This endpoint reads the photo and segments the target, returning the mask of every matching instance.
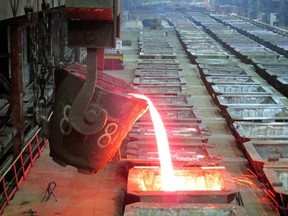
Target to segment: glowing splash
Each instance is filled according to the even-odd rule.
[[[163,122],[159,113],[155,107],[150,99],[144,95],[134,94],[129,94],[132,95],[138,98],[146,100],[148,104],[150,113],[154,128],[157,143],[160,162],[161,172],[162,190],[165,191],[175,191],[175,179],[170,152],[168,140],[166,131]]]

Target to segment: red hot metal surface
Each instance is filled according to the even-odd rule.
[[[173,191],[160,191],[161,182],[159,181],[160,169],[157,167],[135,167],[129,170],[128,179],[127,194],[143,202],[190,203],[197,203],[195,202],[203,203],[229,203],[233,201],[238,191],[237,187],[228,171],[223,167],[207,167],[183,169],[179,170],[174,170],[176,176],[178,175],[180,180],[177,180],[176,187],[179,186],[179,190]]]
[[[65,8],[67,15],[70,19],[83,20],[91,20],[108,21],[112,22],[114,20],[113,15],[113,8]]]

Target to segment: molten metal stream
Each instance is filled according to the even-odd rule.
[[[168,140],[166,131],[163,122],[159,113],[155,107],[150,99],[144,95],[134,94],[129,94],[135,97],[146,100],[148,104],[150,113],[154,128],[158,149],[158,155],[159,153],[161,171],[162,189],[164,191],[175,191],[174,184],[175,177],[174,174],[170,152]]]

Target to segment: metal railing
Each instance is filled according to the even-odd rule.
[[[288,30],[274,26],[268,24],[257,20],[255,20],[245,17],[234,14],[231,14],[232,16],[243,20],[244,21],[250,22],[251,23],[257,26],[259,26],[263,28],[265,28],[276,33],[286,36],[288,36]]]
[[[25,142],[25,146],[20,153],[17,158],[14,159],[12,163],[8,168],[3,174],[0,179],[0,214],[2,214],[6,206],[10,204],[10,201],[15,193],[19,188],[22,182],[25,180],[30,169],[34,164],[37,159],[41,154],[42,147],[46,144],[46,138],[40,138],[39,135],[41,128],[37,127],[30,131],[30,132],[26,137]]]

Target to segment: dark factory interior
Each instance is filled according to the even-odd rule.
[[[257,216],[288,216],[288,0],[84,0],[1,0],[0,17],[0,216],[50,216],[54,215],[71,216]]]

